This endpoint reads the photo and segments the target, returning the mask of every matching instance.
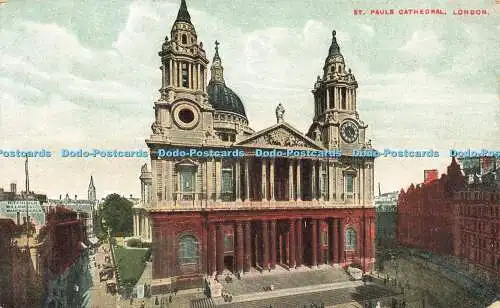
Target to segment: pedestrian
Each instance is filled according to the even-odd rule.
[[[144,300],[141,304],[140,308],[145,308],[145,305]]]
[[[172,296],[170,293],[169,299],[169,303],[172,303]]]

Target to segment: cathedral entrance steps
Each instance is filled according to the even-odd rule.
[[[342,269],[326,265],[322,265],[315,269],[304,266],[299,267],[291,271],[278,265],[275,270],[260,272],[254,269],[250,272],[243,275],[241,280],[233,278],[232,282],[226,282],[224,278],[224,273],[219,279],[224,289],[228,290],[233,296],[262,292],[266,288],[273,284],[275,291],[286,289],[305,287],[313,285],[325,285],[349,281],[349,276]]]
[[[215,308],[216,306],[212,298],[203,298],[201,299],[196,299],[191,301],[191,303],[190,308]]]
[[[363,285],[363,282],[355,281],[347,281],[343,282],[340,282],[328,284],[316,285],[311,285],[302,287],[283,289],[279,289],[272,291],[268,291],[258,292],[234,296],[232,302],[236,303],[243,302],[259,300],[272,298],[281,297],[318,292],[333,290],[338,289],[351,288],[355,288]],[[221,298],[217,298],[213,301],[218,305],[223,304],[225,299]]]

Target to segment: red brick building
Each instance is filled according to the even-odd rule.
[[[45,293],[44,305],[47,307],[69,307],[73,305],[76,307],[75,302],[76,295],[75,286],[78,285],[77,289],[81,293],[84,289],[79,285],[82,277],[84,277],[85,273],[80,266],[74,266],[82,264],[81,260],[85,250],[85,234],[84,219],[78,217],[77,213],[69,209],[61,207],[48,207],[46,215],[46,225],[41,229],[38,237],[39,241],[39,250]]]
[[[468,184],[459,164],[453,159],[446,173],[442,175],[440,179],[426,184],[421,184],[416,187],[412,184],[406,192],[402,190],[399,197],[398,208],[397,231],[398,243],[404,246],[422,249],[441,255],[455,256],[474,267],[477,272],[482,272],[486,279],[496,280],[500,272],[500,191],[496,185],[476,184]]]

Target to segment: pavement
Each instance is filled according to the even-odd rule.
[[[374,304],[381,298],[386,302],[391,298],[398,295],[390,290],[371,283],[364,285],[362,282],[361,285],[351,286],[339,284],[336,289],[324,290],[319,289],[315,291],[316,286],[311,286],[307,293],[293,294],[286,295],[269,298],[264,298],[243,302],[217,303],[215,307],[228,308],[290,308],[294,307],[298,308],[309,307],[313,304],[319,305],[322,304],[326,307],[363,307],[364,303],[371,302]],[[387,307],[385,304],[383,307]]]

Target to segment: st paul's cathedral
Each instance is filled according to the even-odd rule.
[[[313,84],[314,114],[309,130],[305,134],[286,122],[285,103],[275,108],[277,123],[259,131],[252,130],[243,102],[225,81],[222,62],[216,41],[214,57],[210,66],[203,43],[199,41],[185,2],[182,0],[175,22],[159,53],[161,60],[161,95],[154,105],[155,112],[151,135],[146,141],[151,153],[150,169],[145,163],[140,174],[142,201],[135,209],[134,234],[152,243],[153,274],[152,291],[160,294],[169,290],[199,287],[201,281],[228,272],[244,277],[250,271],[272,271],[278,268],[293,271],[300,267],[316,268],[320,265],[343,266],[354,263],[368,272],[374,264],[375,211],[373,206],[374,190],[374,159],[370,157],[353,157],[352,150],[371,149],[371,142],[365,138],[367,126],[358,116],[356,94],[358,85],[341,52],[334,32],[321,75]],[[245,157],[158,157],[159,149],[202,150],[242,150]],[[258,157],[256,150],[341,151],[343,156]]]

